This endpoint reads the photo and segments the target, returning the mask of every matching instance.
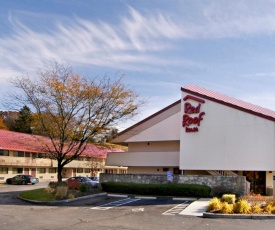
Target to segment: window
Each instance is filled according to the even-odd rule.
[[[49,168],[49,173],[56,173],[57,171],[57,169],[55,168]]]
[[[169,168],[163,168],[163,172],[168,172],[169,170]]]
[[[26,152],[25,155],[25,157],[30,157],[30,153],[28,152]]]
[[[77,173],[83,173],[83,168],[78,168],[77,171]]]
[[[38,168],[38,173],[44,174],[45,172],[46,174],[46,168]]]
[[[6,167],[0,167],[0,174],[8,174],[8,168]]]
[[[89,168],[85,168],[85,173],[90,173],[90,169]]]
[[[46,158],[46,155],[42,153],[38,153],[37,157],[40,158]]]
[[[13,154],[14,157],[24,157],[24,152],[18,151],[14,151]]]
[[[36,153],[32,153],[32,157],[33,159],[37,157],[37,154]]]
[[[0,156],[9,156],[9,151],[7,150],[0,150]]]
[[[12,173],[14,174],[18,174],[23,173],[23,168],[12,168]]]

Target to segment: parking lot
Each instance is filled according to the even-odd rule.
[[[154,230],[171,229],[175,230],[180,229],[257,229],[274,229],[275,220],[255,220],[211,219],[185,215],[180,215],[180,212],[192,202],[187,200],[144,198],[113,197],[111,196],[97,197],[68,203],[64,203],[57,205],[49,205],[33,204],[17,199],[16,196],[20,191],[46,186],[42,183],[35,185],[0,185],[0,223],[1,229],[45,229],[65,229],[125,229]]]

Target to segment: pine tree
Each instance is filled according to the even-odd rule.
[[[31,111],[29,107],[25,105],[19,112],[19,116],[18,117],[15,121],[14,129],[13,131],[25,133],[31,134],[32,133],[31,124],[33,119],[32,116]]]

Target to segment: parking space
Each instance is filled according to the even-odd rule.
[[[140,197],[138,198],[122,198],[119,200],[109,202],[96,206],[89,208],[92,210],[108,211],[107,210],[114,212],[118,211],[119,212],[154,212],[159,214],[160,215],[176,215],[183,211],[189,205],[194,201],[189,200],[179,199],[175,199],[175,200],[171,198],[170,199],[164,198],[144,198]]]

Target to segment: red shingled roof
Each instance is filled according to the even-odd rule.
[[[210,90],[194,85],[189,85],[181,88],[182,91],[188,93],[198,96],[202,98],[210,100],[219,103],[244,111],[270,120],[275,121],[275,111],[270,110],[250,103],[230,97]]]
[[[0,130],[0,149],[7,150],[19,151],[32,152],[38,152],[43,153],[42,142],[48,142],[49,144],[49,139],[45,137],[34,135],[27,134],[4,130]],[[109,148],[92,144],[88,144],[85,150],[82,155],[86,156],[95,157],[101,157],[106,158],[108,152],[122,152],[122,150],[117,148]]]

